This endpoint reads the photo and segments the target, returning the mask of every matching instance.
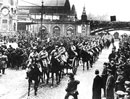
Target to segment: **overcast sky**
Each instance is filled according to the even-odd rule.
[[[130,21],[130,11],[129,13],[130,7],[130,0],[69,0],[72,7],[72,4],[74,4],[76,9],[79,20],[81,17],[81,16],[83,9],[84,5],[86,8],[86,12],[89,18],[91,17],[91,19],[97,19],[110,20],[110,16],[111,16],[115,15],[117,20],[120,21]],[[35,4],[40,4],[41,6],[41,1],[43,0],[23,0],[26,1],[34,3],[35,1]],[[18,0],[20,1],[22,0]],[[40,3],[37,3],[38,2]]]
[[[98,16],[102,16],[102,18],[109,20],[110,20],[110,16],[116,15],[116,19],[120,21],[130,21],[130,11],[129,13],[130,7],[130,0],[70,0],[71,4],[75,4],[78,15],[78,16],[81,15],[84,4],[86,8],[86,12],[88,15],[92,14],[90,15]]]

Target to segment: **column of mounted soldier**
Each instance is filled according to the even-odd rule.
[[[19,47],[14,49],[11,45],[7,48],[6,44],[4,44],[0,46],[0,50],[1,54],[0,55],[0,59],[1,63],[0,68],[3,72],[4,74],[5,68],[12,68],[19,69],[19,68],[23,69],[27,69],[27,78],[29,79],[29,83],[31,83],[31,80],[36,80],[35,89],[35,93],[36,95],[38,85],[40,81],[44,82],[48,84],[50,77],[52,81],[51,85],[53,86],[56,81],[56,85],[57,84],[60,84],[61,79],[63,75],[71,73],[76,74],[76,73],[78,66],[82,64],[83,68],[84,71],[86,66],[87,70],[92,67],[96,60],[97,60],[99,55],[103,48],[107,48],[109,47],[111,43],[111,39],[107,39],[107,36],[105,39],[99,36],[93,36],[91,37],[86,38],[80,37],[73,38],[65,37],[49,38],[45,40],[41,40],[36,38],[32,40],[29,41],[25,39],[24,40],[20,40],[17,42],[18,46]],[[55,82],[54,79],[56,75],[56,80]],[[2,62],[5,61],[4,63]],[[51,77],[50,76],[51,73]]]

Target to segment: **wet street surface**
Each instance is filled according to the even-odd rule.
[[[38,90],[37,96],[34,96],[33,86],[31,89],[31,93],[29,97],[27,95],[28,86],[28,82],[26,78],[25,80],[26,75],[26,71],[24,70],[16,70],[6,69],[6,71],[5,75],[0,74],[0,99],[64,99],[65,93],[66,95],[65,89],[67,85],[68,81],[68,77],[66,76],[64,76],[60,84],[56,86],[56,85],[52,88],[51,89],[50,85],[41,84]],[[95,73],[95,69],[99,69],[100,73],[101,73],[103,68],[103,64],[104,62],[108,62],[108,56],[111,52],[112,48],[112,44],[109,49],[103,49],[103,50],[99,56],[99,58],[95,64],[94,64],[92,69],[91,67],[88,71],[86,67],[84,71],[83,71],[81,66],[78,67],[77,75],[74,77],[81,82],[80,83],[78,87],[79,94],[78,99],[92,99],[92,88],[93,80],[95,76],[94,71]],[[118,42],[116,42],[116,47],[118,44]]]

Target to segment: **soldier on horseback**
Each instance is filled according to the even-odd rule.
[[[55,48],[56,49],[52,50],[51,54],[52,58],[55,58],[59,63],[60,59],[59,60],[60,55],[58,49],[59,48],[58,45],[55,45]]]
[[[60,60],[62,64],[67,63],[68,55],[68,54],[62,42],[58,50],[58,52],[60,56]]]
[[[48,52],[46,50],[45,45],[40,52],[39,55],[39,60],[43,63],[41,65],[45,67],[47,67],[47,65],[49,61],[48,56]]]
[[[28,74],[31,70],[33,65],[31,64],[36,64],[37,63],[39,54],[38,55],[37,48],[35,47],[33,47],[33,49],[29,56],[28,61],[27,70],[26,74],[27,72],[27,75],[26,80],[28,78]]]
[[[31,71],[29,72],[28,73],[28,85],[29,83],[28,90],[28,97],[30,94],[30,87],[33,79],[34,83],[34,95],[37,95],[38,86],[39,84],[39,80],[41,76],[41,71],[40,73],[39,68],[37,64],[35,63],[32,64],[33,67],[31,67]]]
[[[58,50],[60,62],[61,70],[62,70],[62,74],[64,74],[64,69],[68,69],[68,62],[67,64],[68,58],[68,52],[67,52],[65,47],[64,47],[63,43],[61,43],[59,49]]]
[[[52,87],[53,85],[54,77],[54,73],[56,73],[56,80],[58,85],[60,82],[60,78],[61,76],[59,71],[61,71],[60,62],[60,58],[61,54],[59,54],[58,47],[58,45],[55,45],[55,49],[53,51],[52,49],[51,56],[51,60],[50,58],[51,62],[51,66],[52,80]]]
[[[29,84],[28,89],[28,97],[30,94],[30,87],[33,79],[34,83],[34,94],[37,95],[38,84],[39,84],[40,79],[41,75],[41,71],[40,71],[38,66],[39,56],[38,58],[39,55],[37,51],[37,48],[35,47],[33,47],[33,49],[29,56],[29,60],[28,58],[29,62],[27,66],[27,70],[26,74],[27,72],[28,84]]]
[[[44,76],[44,80],[45,80],[45,74],[48,76],[48,73],[49,73],[48,63],[49,64],[48,52],[46,50],[45,46],[43,46],[42,50],[39,52],[39,61],[41,66],[41,71]],[[43,79],[42,80],[43,80]],[[43,82],[43,81],[42,81]],[[47,83],[48,83],[48,82]]]
[[[72,59],[79,54],[76,52],[76,46],[72,43],[74,42],[69,43],[72,45],[70,45],[69,54],[69,58]]]
[[[78,49],[73,43],[74,42],[69,43],[71,44],[68,51],[68,56],[69,54],[68,60],[69,68],[73,70],[72,71],[75,75],[76,73],[79,61],[78,54],[79,56],[78,52],[77,48]]]

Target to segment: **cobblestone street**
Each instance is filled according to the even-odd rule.
[[[7,69],[5,75],[0,74],[0,89],[1,87],[0,94],[0,99],[64,99],[65,93],[66,95],[65,89],[67,85],[68,77],[66,76],[62,79],[61,84],[52,88],[48,85],[41,85],[39,88],[37,96],[34,96],[33,87],[31,90],[31,94],[28,98],[27,93],[27,89],[28,83],[26,79],[25,80],[26,75],[26,71],[24,70],[13,70]],[[91,68],[88,70],[85,69],[83,72],[81,65],[78,69],[77,74],[75,77],[76,79],[80,80],[80,83],[78,87],[79,93],[79,99],[91,99],[92,97],[92,87],[93,79],[95,75],[94,73],[95,69],[99,69],[101,74],[103,67],[103,63],[108,61],[108,55],[110,54],[112,47],[111,45],[109,49],[104,49],[100,55],[98,60],[97,61],[93,66],[93,68]],[[118,43],[117,41],[115,45],[118,45]]]

